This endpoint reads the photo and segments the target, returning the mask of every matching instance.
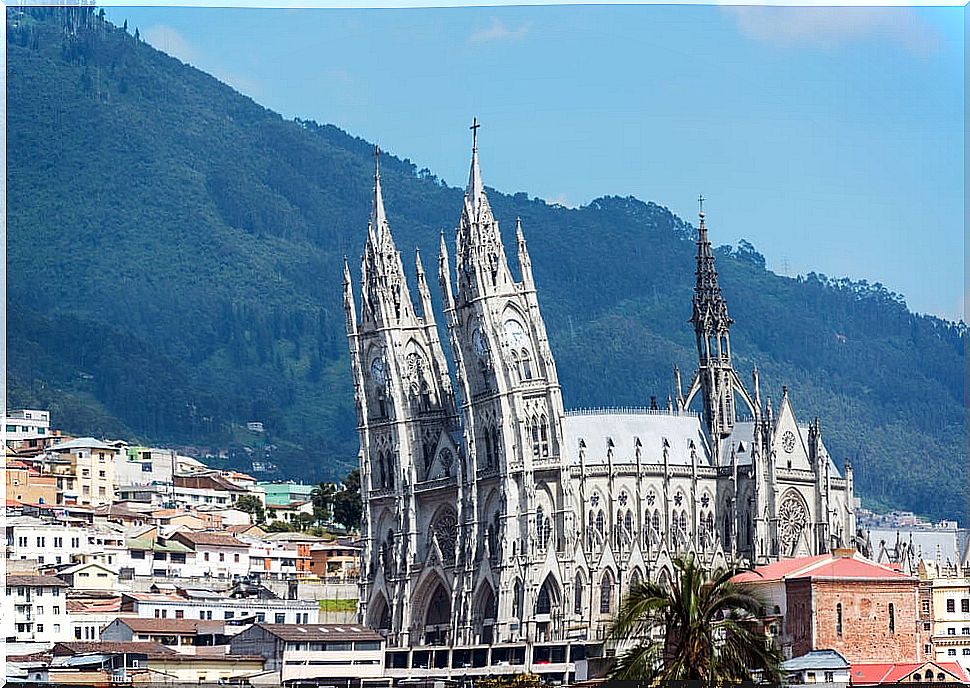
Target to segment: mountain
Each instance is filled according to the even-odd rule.
[[[8,401],[11,406],[49,406],[55,422],[69,432],[120,436],[213,452],[228,449],[228,464],[246,467],[256,457],[277,464],[281,475],[312,480],[344,474],[356,461],[355,416],[340,295],[342,256],[360,256],[370,207],[373,145],[329,125],[285,120],[208,75],[165,55],[104,20],[93,8],[8,9]],[[907,508],[934,517],[970,518],[962,381],[967,328],[908,311],[902,299],[880,285],[815,275],[791,278],[770,273],[754,247],[718,248],[717,265],[735,324],[732,348],[745,377],[757,362],[764,394],[778,398],[785,382],[803,423],[819,415],[825,440],[838,463],[853,459],[858,491],[871,506]],[[521,217],[568,407],[647,404],[654,395],[662,405],[672,389],[672,366],[694,369],[693,336],[689,324],[695,229],[658,204],[608,196],[576,210],[490,189],[490,200],[511,248],[513,218]],[[411,161],[384,154],[381,167],[388,215],[400,249],[435,256],[439,231],[452,237],[463,195]],[[244,423],[262,420],[266,434],[255,439]]]

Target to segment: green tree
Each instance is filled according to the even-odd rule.
[[[311,493],[311,500],[313,504],[315,517],[317,522],[322,523],[330,522],[333,518],[334,499],[337,492],[337,486],[329,482],[321,482]]]
[[[668,588],[660,584],[648,582],[635,586],[623,601],[611,628],[610,637],[613,643],[635,642],[634,646],[620,654],[612,675],[613,679],[642,681],[648,684],[663,684],[669,681],[700,681],[704,687],[757,679],[777,684],[781,679],[779,650],[767,637],[759,617],[765,604],[750,588],[732,582],[733,576],[746,569],[720,568],[708,572],[692,557],[674,559],[676,572]]]
[[[265,510],[261,501],[257,496],[248,494],[240,496],[235,503],[236,508],[249,513],[253,515],[255,523],[259,524],[265,522]]]
[[[360,476],[359,469],[353,469],[343,481],[343,489],[335,494],[333,500],[333,514],[334,520],[349,529],[355,529],[359,527],[362,511],[362,507],[360,487]]]

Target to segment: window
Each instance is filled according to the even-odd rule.
[[[842,637],[843,633],[843,611],[842,604],[838,603],[836,607],[836,632],[838,637]]]
[[[235,614],[235,612],[231,611],[226,611],[224,617],[226,619],[230,619],[234,618]]]
[[[952,649],[948,649],[947,654],[949,656],[956,656],[956,649],[954,648],[950,648]]]
[[[600,593],[601,594],[600,603],[600,614],[610,614],[611,606],[612,580],[608,572],[602,577]]]
[[[239,563],[240,561],[240,556],[237,552],[235,555],[234,553],[234,563]]]
[[[970,635],[970,627],[963,627],[962,630],[962,635]]]
[[[38,623],[36,626],[36,631],[41,634],[44,630],[44,628],[43,624]],[[954,652],[955,655],[955,651],[951,651]]]
[[[970,613],[970,598],[962,598],[961,601],[961,613]]]
[[[56,548],[62,548],[63,546],[63,538],[61,537],[54,537],[53,540],[55,549]]]
[[[929,600],[923,600],[921,603],[921,609],[923,614],[929,614],[930,612],[930,604]]]
[[[184,610],[179,609],[175,611],[175,618],[178,619],[183,619],[184,617]]]
[[[56,597],[60,596],[60,589],[55,587],[51,588],[51,592],[52,596]]]
[[[82,638],[82,629],[80,626],[76,626],[74,630],[74,635],[76,640],[81,640]]]
[[[220,562],[224,562],[225,560],[225,553],[220,552],[219,555],[219,560]]]
[[[889,630],[890,634],[894,634],[895,630],[895,609],[893,603],[889,603],[888,608],[888,620]]]
[[[99,478],[103,478],[102,479],[106,478],[106,471],[102,470],[100,471],[99,472]]]
[[[82,477],[89,477],[90,475],[90,470],[86,468],[84,469],[82,469]]]
[[[45,547],[45,538],[43,537],[37,537],[36,540],[36,544],[38,548],[42,548]]]
[[[830,671],[826,671],[825,673],[824,671],[824,681],[828,683],[830,683],[834,682],[834,672]]]
[[[204,555],[204,561],[208,562],[210,559],[210,554],[207,552],[205,552]]]
[[[581,577],[577,574],[574,587],[574,614],[578,616],[583,613],[583,582]]]
[[[53,626],[53,630],[55,634],[58,633],[60,633],[61,628],[60,624],[54,624]]]
[[[54,615],[58,615],[62,612],[60,606],[55,605],[52,609],[53,609],[53,613]]]
[[[274,619],[275,617],[275,623],[278,624],[284,624],[285,622],[285,614],[283,613],[276,613]]]
[[[955,599],[950,598],[946,600],[946,609],[947,613],[955,613]]]
[[[264,623],[265,621],[265,613],[259,612],[257,612],[256,616],[257,622]]]
[[[962,653],[965,656],[970,656],[970,648],[963,648]]]
[[[71,546],[74,550],[75,549],[79,548],[80,544],[80,538],[74,537],[71,540]]]
[[[36,613],[39,617],[40,616],[44,614],[44,610],[43,606],[37,606],[36,609]]]
[[[947,635],[956,635],[956,628],[952,628],[952,627],[947,629]]]

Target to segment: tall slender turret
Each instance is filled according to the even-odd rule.
[[[735,424],[734,391],[734,373],[732,368],[729,329],[732,321],[728,314],[727,305],[719,287],[712,248],[708,237],[703,208],[703,195],[699,199],[700,206],[693,311],[691,321],[695,330],[700,382],[703,393],[705,419],[713,441],[729,436]]]

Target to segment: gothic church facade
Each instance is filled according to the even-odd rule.
[[[482,182],[476,139],[452,260],[442,234],[437,274],[444,305],[444,328],[437,324],[421,255],[416,255],[416,303],[386,218],[378,166],[362,264],[358,302],[348,265],[344,271],[344,298],[359,428],[364,550],[361,577],[360,620],[386,635],[389,648],[483,646],[600,640],[621,596],[640,579],[664,580],[673,574],[672,557],[690,552],[712,565],[739,562],[758,564],[781,558],[821,553],[850,544],[855,532],[851,465],[841,475],[823,444],[818,421],[798,423],[785,389],[777,406],[761,397],[756,368],[749,388],[733,368],[728,309],[720,289],[702,207],[699,225],[692,321],[699,363],[685,393],[675,368],[675,395],[664,409],[566,412],[532,273],[531,260],[520,222],[515,222],[518,280],[514,277]],[[450,346],[454,371],[443,353]]]

